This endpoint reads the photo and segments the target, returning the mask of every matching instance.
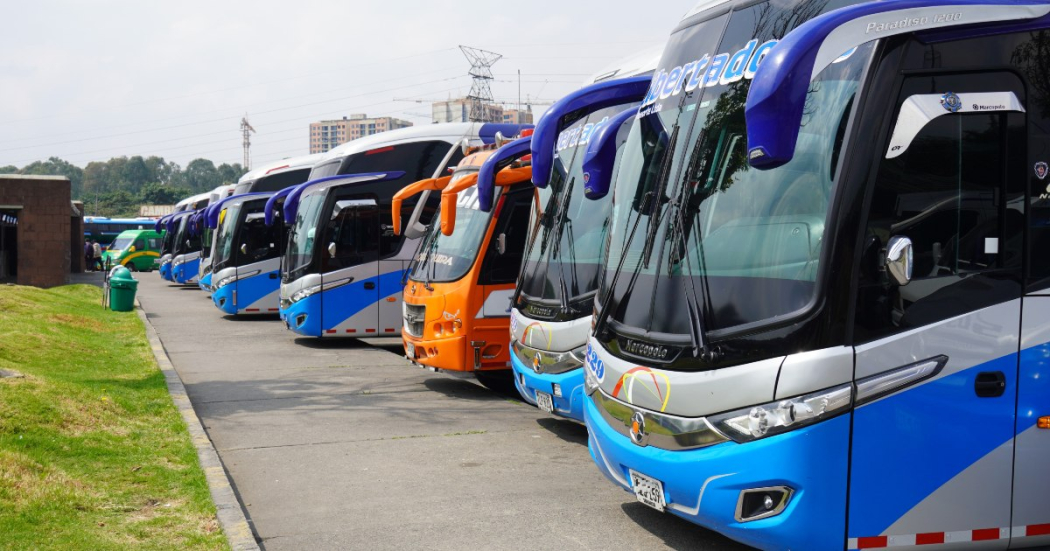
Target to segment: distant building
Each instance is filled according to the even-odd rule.
[[[470,122],[470,113],[471,101],[467,98],[460,98],[432,103],[432,117],[434,123],[465,122]],[[501,106],[494,104],[488,104],[484,106],[485,110],[485,116],[481,118],[481,122],[504,122],[504,111]]]
[[[533,124],[533,115],[530,107],[523,110],[509,109],[504,110],[502,122],[510,124]]]
[[[369,118],[366,114],[353,114],[348,117],[344,116],[342,119],[322,121],[311,123],[309,128],[310,134],[310,154],[323,153],[337,146],[354,139],[390,130],[413,126],[411,122],[390,117]]]

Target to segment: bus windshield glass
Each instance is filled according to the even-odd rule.
[[[236,204],[226,208],[220,215],[220,221],[215,231],[217,231],[215,257],[213,263],[213,270],[219,270],[226,266],[232,257],[234,248],[234,236],[237,218],[240,212],[241,205]]]
[[[300,273],[311,264],[316,234],[327,193],[321,192],[316,192],[303,197],[300,201],[295,221],[289,236],[289,240],[286,248],[285,271],[286,281],[292,281],[299,277]]]
[[[476,186],[472,186],[458,193],[456,208],[455,230],[452,235],[444,236],[435,217],[412,265],[410,278],[416,281],[445,282],[458,280],[466,274],[480,254],[480,247],[488,228],[491,214],[479,210]],[[468,175],[479,171],[477,166],[455,173],[450,184]]]
[[[776,41],[801,22],[845,4],[824,2],[761,3],[678,30],[670,39],[652,87],[633,124],[618,167],[610,231],[609,254],[601,297],[611,296],[609,318],[616,331],[632,334],[695,335],[693,321],[699,318],[705,331],[717,331],[771,321],[804,310],[815,298],[824,227],[832,195],[839,156],[856,93],[874,49],[871,43],[844,54],[816,76],[811,84],[793,161],[773,170],[759,171],[747,165],[744,105],[751,79],[760,61]],[[610,296],[607,291],[622,260],[622,271]],[[658,310],[654,305],[681,304],[690,306]]]
[[[582,165],[584,153],[591,137],[588,126],[606,122],[628,107],[621,105],[599,110],[573,123],[560,134],[556,144],[557,153],[549,185],[540,191],[540,205],[544,206],[544,212],[533,210],[530,228],[540,228],[534,235],[519,285],[522,297],[527,301],[570,305],[576,302],[587,302],[580,311],[573,309],[565,313],[570,320],[592,311],[589,301],[596,289],[603,259],[609,206],[612,195],[597,201],[590,201],[585,198]]]

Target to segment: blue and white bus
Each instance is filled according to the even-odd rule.
[[[155,225],[155,230],[165,232],[159,264],[160,265],[159,274],[165,281],[174,281],[173,272],[173,260],[178,252],[185,249],[185,242],[187,238],[185,232],[179,235],[179,229],[183,218],[207,205],[210,200],[210,194],[205,193],[192,196],[179,201],[176,205],[173,213],[158,220]]]
[[[230,197],[256,192],[274,192],[306,182],[313,164],[323,155],[314,154],[305,156],[284,159],[266,164],[245,174],[232,190]],[[213,264],[214,246],[217,236],[217,206],[220,202],[213,202],[206,210],[203,218],[206,235],[201,259],[207,258],[207,267],[202,259],[202,275],[199,281],[201,288],[209,292],[214,290],[213,279],[214,268]],[[283,244],[276,243],[278,257],[283,250]],[[276,277],[273,281],[273,290],[276,291],[279,285]],[[232,281],[227,278],[233,273],[222,276],[228,283]],[[232,268],[232,264],[226,264],[227,269]],[[226,262],[235,262],[231,258]],[[226,305],[229,301],[223,301]]]
[[[611,198],[587,202],[582,165],[588,143],[599,136],[603,128],[612,125],[619,129],[623,123],[615,121],[634,112],[648,90],[649,78],[659,60],[659,50],[624,60],[616,67],[600,72],[589,85],[561,99],[544,114],[531,143],[532,158],[544,172],[533,172],[533,182],[539,189],[539,201],[542,211],[533,208],[530,227],[537,229],[531,235],[511,310],[511,360],[516,388],[525,400],[552,414],[583,422],[584,376],[582,368],[602,259]],[[479,191],[488,182],[479,180]],[[482,208],[492,205],[482,201]]]
[[[461,144],[477,145],[495,142],[497,132],[510,137],[517,134],[523,126],[482,123],[449,123],[399,129],[355,140],[331,150],[311,171],[311,180],[295,188],[284,198],[283,219],[292,226],[282,266],[280,315],[290,330],[305,336],[336,337],[398,336],[402,321],[402,279],[426,225],[438,204],[438,197],[429,198],[429,191],[402,203],[402,217],[415,221],[400,235],[393,234],[391,206],[392,196],[407,184],[434,176],[462,159]]]
[[[211,230],[205,223],[205,212],[208,206],[213,205],[232,194],[235,187],[232,183],[217,187],[209,193],[207,205],[196,212],[190,222],[189,229],[191,234],[200,239],[200,249],[198,259],[196,263],[196,277],[185,282],[189,283],[195,281],[202,290],[210,290],[211,268],[211,248],[213,237]],[[187,268],[187,278],[191,275]]]
[[[1043,2],[901,0],[901,2],[782,1],[703,1],[672,33],[647,97],[631,121],[615,174],[607,253],[586,360],[585,418],[591,455],[605,476],[646,504],[762,549],[1002,549],[1050,546],[1050,483],[1046,477],[1050,446],[1050,159],[1050,4]],[[583,166],[591,187],[608,187],[611,162],[599,146]]]

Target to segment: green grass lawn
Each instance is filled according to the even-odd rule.
[[[217,523],[207,484],[184,424],[167,391],[165,381],[154,360],[137,314],[103,311],[100,306],[100,288],[78,284],[47,290],[17,286],[0,286],[0,369],[17,370],[26,376],[20,379],[0,378],[0,548],[122,549],[130,547],[188,549],[226,549],[227,543]]]

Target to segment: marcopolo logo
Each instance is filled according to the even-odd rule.
[[[769,40],[759,45],[757,39],[752,39],[741,49],[731,54],[727,52],[714,55],[705,54],[700,58],[668,70],[660,70],[655,74],[646,97],[640,109],[679,94],[684,90],[690,92],[699,88],[730,84],[745,79],[753,79],[761,61],[779,41]]]

